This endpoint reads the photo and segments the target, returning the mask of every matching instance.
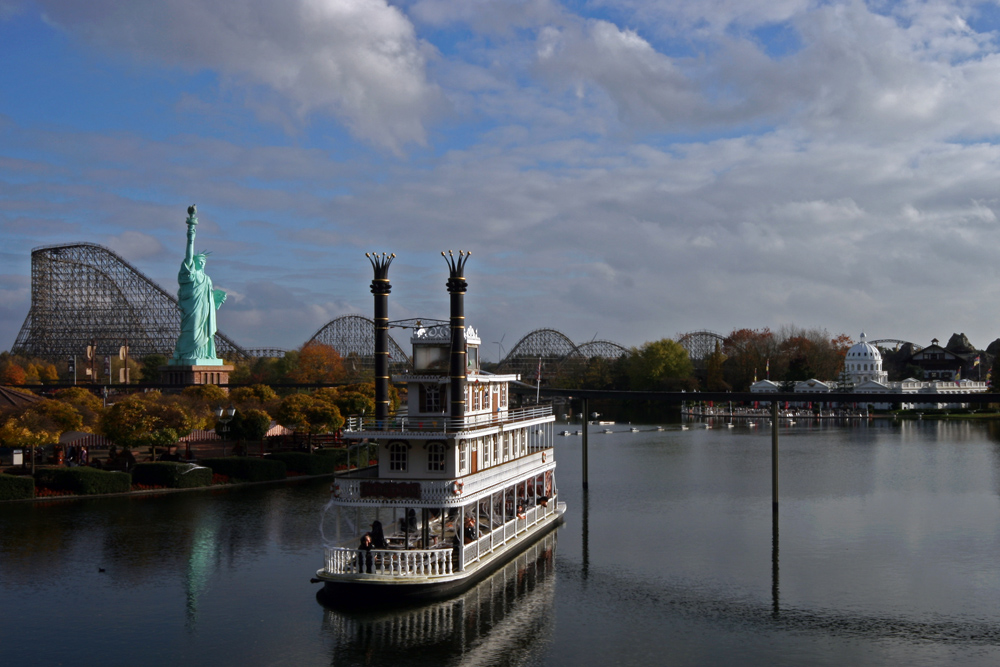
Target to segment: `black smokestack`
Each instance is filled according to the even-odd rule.
[[[450,414],[451,418],[464,418],[466,410],[465,397],[467,362],[465,334],[464,297],[468,285],[464,277],[464,267],[471,254],[460,250],[459,255],[455,256],[451,251],[442,253],[449,265],[450,275],[447,285],[450,298],[451,347],[450,370],[450,385],[451,389]]]
[[[374,271],[374,276],[371,286],[371,291],[374,296],[375,360],[374,378],[375,384],[375,420],[385,422],[389,415],[389,357],[388,334],[388,296],[391,290],[391,285],[388,278],[388,269],[395,255],[389,254],[366,253]]]

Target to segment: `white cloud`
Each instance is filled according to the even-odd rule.
[[[427,46],[420,43],[407,16],[384,0],[291,0],[279,3],[257,0],[207,2],[191,0],[98,0],[82,3],[71,0],[39,0],[49,20],[66,31],[110,52],[125,51],[140,59],[198,70],[214,70],[253,91],[253,87],[263,85],[285,100],[290,111],[302,121],[313,112],[334,114],[361,138],[396,151],[408,143],[424,144],[426,137],[424,124],[439,103],[437,89],[426,77]],[[267,106],[266,98],[257,102]]]
[[[106,245],[116,252],[132,261],[157,256],[164,252],[165,248],[159,240],[145,233],[133,231],[126,231],[107,240]]]

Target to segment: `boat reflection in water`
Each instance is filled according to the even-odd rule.
[[[464,593],[449,599],[419,606],[365,609],[340,607],[328,600],[321,590],[316,599],[324,606],[323,630],[332,648],[331,664],[429,664],[446,665],[469,664],[520,664],[533,648],[552,633],[554,622],[555,588],[555,556],[557,531],[553,531],[539,540],[494,573]]]

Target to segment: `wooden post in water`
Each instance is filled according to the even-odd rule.
[[[588,490],[588,426],[589,422],[588,399],[581,399],[582,419],[582,486],[584,490]]]
[[[778,401],[772,401],[772,508],[773,512],[777,512],[779,500],[778,453],[779,413],[779,408]]]

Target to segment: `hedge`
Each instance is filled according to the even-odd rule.
[[[288,471],[309,475],[314,475],[334,473],[338,460],[330,456],[323,456],[301,452],[277,452],[268,455],[266,459],[285,462]]]
[[[4,474],[0,473],[0,501],[7,500],[12,500],[29,499],[34,497],[35,487],[35,482],[33,478],[29,476],[20,476]]]
[[[360,451],[361,467],[365,467],[368,460],[377,458],[378,449],[377,445],[369,444],[367,448],[363,447],[356,448],[349,451],[345,447],[319,449],[314,454],[333,459],[337,465],[347,465],[349,457],[351,465],[356,465]]]
[[[89,467],[73,467],[41,470],[36,476],[37,483],[57,490],[65,490],[84,495],[130,492],[132,481],[130,473],[105,471]]]
[[[209,468],[197,466],[188,463],[172,462],[157,462],[139,463],[132,470],[132,483],[153,486],[160,486],[170,488],[191,488],[207,486],[211,484],[213,471]]]
[[[213,473],[227,476],[231,479],[236,479],[254,482],[259,481],[268,481],[281,480],[286,477],[286,465],[283,461],[240,456],[235,457],[199,459],[199,464],[211,469]]]

